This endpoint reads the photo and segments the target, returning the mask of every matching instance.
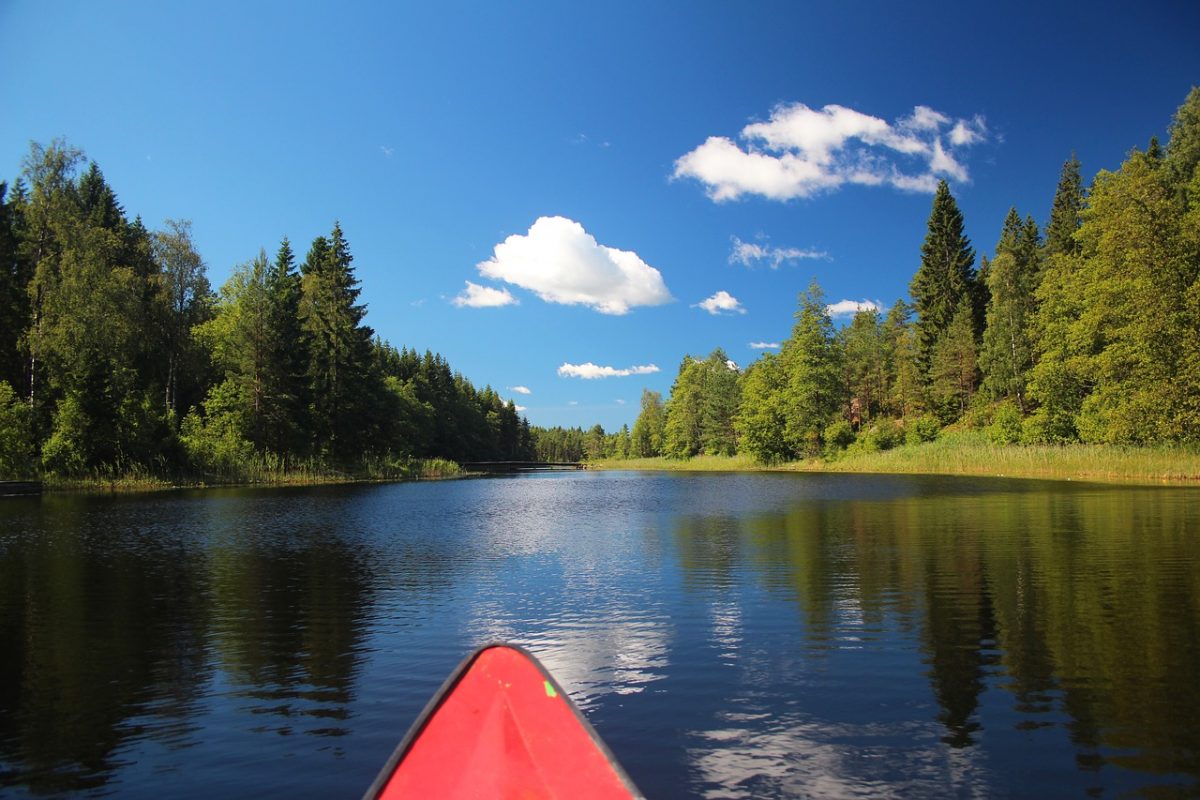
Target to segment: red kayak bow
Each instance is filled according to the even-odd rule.
[[[598,735],[543,665],[525,649],[509,645],[488,645],[474,652],[454,671],[414,723],[363,799],[394,800],[398,798],[520,798],[561,798],[565,800],[625,800],[642,797]]]

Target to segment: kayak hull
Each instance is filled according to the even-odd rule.
[[[496,644],[482,647],[462,662],[422,712],[364,797],[385,800],[405,798],[559,798],[566,800],[612,800],[643,797],[596,733],[546,668],[531,654],[519,646]]]

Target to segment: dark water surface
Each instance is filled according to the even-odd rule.
[[[0,795],[80,794],[143,797],[357,797],[445,675],[474,646],[499,638],[524,643],[555,673],[649,797],[1195,796],[1200,793],[1200,491],[1183,488],[1135,488],[1024,481],[877,476],[569,473],[500,479],[356,487],[185,492],[124,497],[56,496],[0,502]]]

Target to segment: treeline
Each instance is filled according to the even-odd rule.
[[[272,260],[263,252],[242,265],[215,294],[186,222],[169,220],[162,231],[149,231],[137,216],[131,222],[95,162],[86,165],[82,152],[59,140],[48,146],[33,145],[13,186],[0,182],[0,475],[116,476],[139,473],[161,476],[208,474],[235,477],[250,470],[387,470],[415,459],[437,458],[464,461],[530,458],[534,452],[530,424],[489,386],[479,391],[437,354],[398,350],[379,339],[367,325],[349,245],[339,225],[315,239],[300,263],[286,237]]]
[[[985,429],[997,443],[1200,443],[1200,89],[1193,89],[1173,119],[1165,148],[1154,138],[1144,151],[1135,149],[1116,172],[1101,171],[1085,189],[1075,157],[1064,164],[1045,227],[1012,208],[1003,222],[993,254],[978,261],[955,200],[944,180],[936,190],[918,270],[910,283],[911,302],[897,301],[887,313],[860,310],[846,326],[836,330],[817,284],[801,295],[792,334],[777,354],[767,354],[742,372],[718,349],[704,359],[685,357],[667,400],[645,391],[630,445],[634,456],[686,457],[741,452],[768,463],[817,456],[835,457],[845,449],[875,450],[932,439],[941,427],[954,423]]]

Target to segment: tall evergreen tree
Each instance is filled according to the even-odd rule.
[[[312,402],[312,422],[316,449],[338,462],[359,458],[370,443],[370,421],[364,405],[375,394],[371,385],[371,329],[363,324],[366,308],[356,302],[361,291],[352,266],[352,256],[339,224],[335,224],[330,238],[318,237],[314,242],[303,267],[302,296],[299,313],[308,348],[309,364],[308,372]]]
[[[822,448],[822,435],[825,428],[841,411],[844,398],[842,375],[844,356],[836,340],[831,317],[824,303],[823,291],[814,280],[806,292],[801,294],[791,337],[783,345],[780,358],[787,381],[782,393],[782,413],[785,419],[784,439],[790,452],[800,456],[818,455]]]
[[[974,310],[968,298],[963,298],[950,325],[936,343],[932,356],[929,389],[930,401],[934,410],[945,423],[951,421],[964,413],[975,390],[978,378],[977,353],[974,331]]]
[[[1030,217],[1023,223],[1015,208],[1011,208],[1005,220],[1001,236],[987,276],[990,292],[990,297],[979,363],[983,376],[983,386],[993,398],[1014,399],[1022,409],[1026,408],[1026,385],[1033,362],[1033,346],[1030,333],[1030,323],[1036,311],[1035,293],[1040,271],[1040,240],[1036,223]]]
[[[921,264],[910,285],[910,293],[917,313],[918,359],[926,370],[931,363],[933,351],[938,341],[949,327],[963,299],[971,296],[974,291],[974,250],[965,234],[963,217],[946,181],[942,180],[938,184],[928,222],[928,229],[921,251]]]
[[[849,324],[840,333],[845,356],[845,369],[846,395],[849,399],[852,416],[863,422],[882,414],[887,401],[890,386],[889,375],[889,343],[878,311],[873,308],[857,311]]]
[[[306,339],[301,328],[300,311],[301,295],[301,278],[295,268],[295,258],[288,239],[284,237],[266,279],[266,290],[268,301],[268,322],[271,333],[267,375],[267,391],[272,400],[264,419],[264,445],[270,451],[281,454],[299,454],[303,452],[308,404],[306,375],[307,361]]]
[[[1073,237],[1079,228],[1084,201],[1083,187],[1080,172],[1080,163],[1073,152],[1071,157],[1063,166],[1052,204],[1049,220],[1046,227],[1044,248],[1047,258],[1062,254],[1073,254],[1078,252],[1078,244]]]

